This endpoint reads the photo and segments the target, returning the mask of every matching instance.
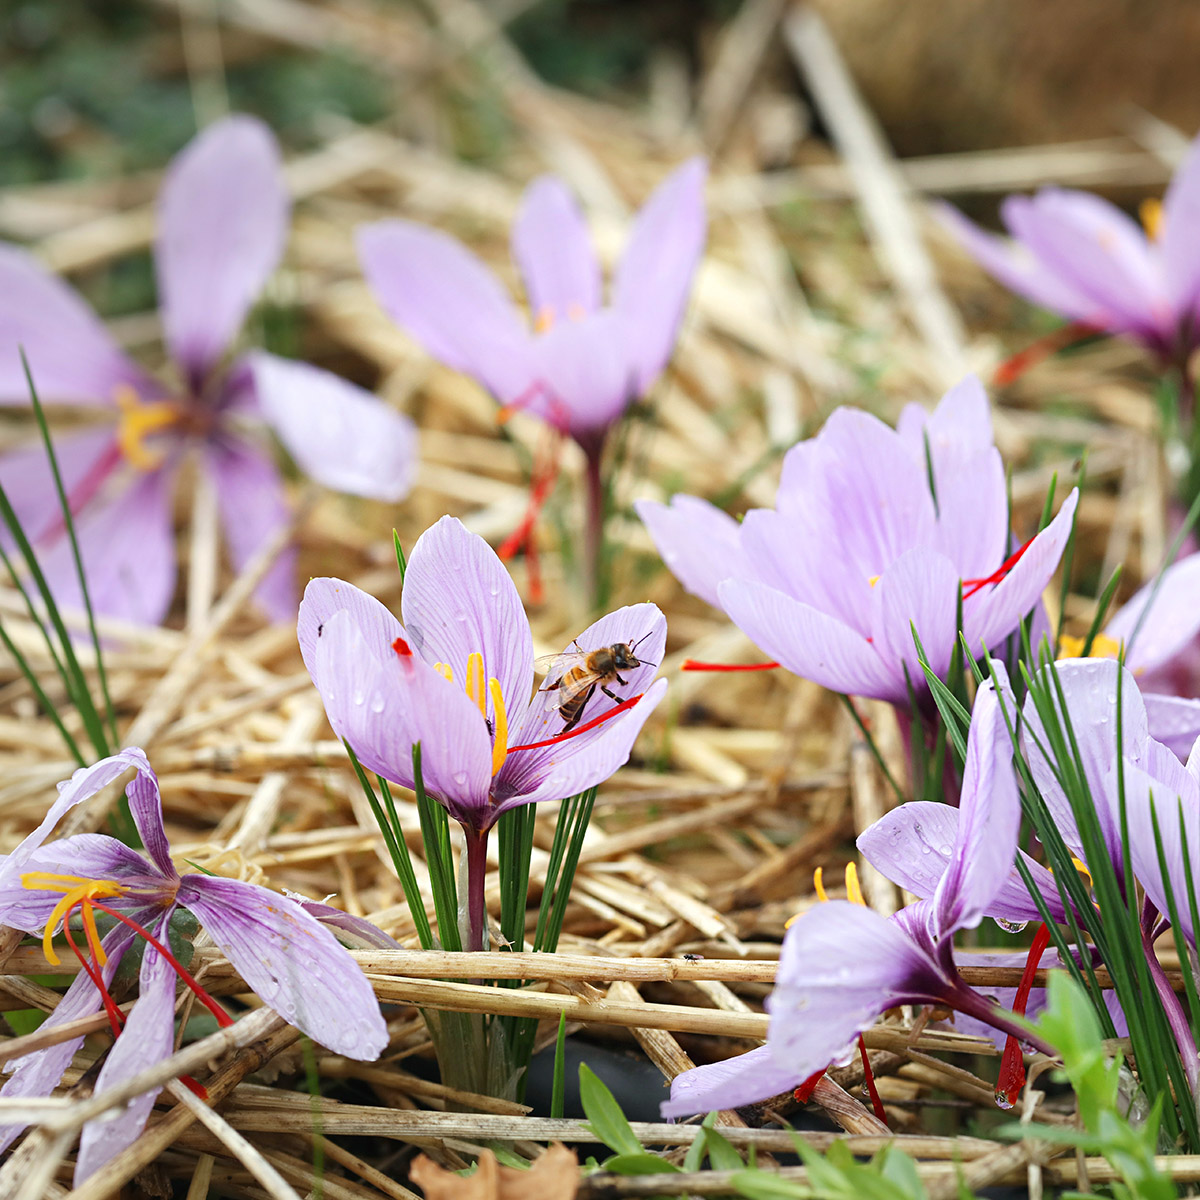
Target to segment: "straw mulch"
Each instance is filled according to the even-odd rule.
[[[814,866],[838,879],[856,832],[885,812],[892,797],[844,708],[818,687],[783,674],[680,675],[683,658],[752,662],[761,656],[721,615],[680,591],[630,511],[633,499],[692,490],[736,510],[772,503],[781,452],[840,403],[860,404],[890,419],[910,400],[930,403],[967,368],[984,374],[1034,335],[1020,310],[945,242],[928,218],[925,193],[986,196],[1047,181],[1159,189],[1177,148],[1169,136],[895,162],[818,18],[775,0],[750,0],[709,48],[697,80],[664,54],[647,101],[600,103],[541,85],[480,3],[442,0],[431,11],[296,0],[228,6],[215,44],[207,5],[176,0],[199,90],[215,76],[219,50],[246,42],[342,45],[396,74],[399,98],[395,125],[342,129],[288,166],[297,206],[289,252],[271,299],[299,310],[306,356],[362,381],[420,422],[422,466],[414,494],[395,510],[321,494],[300,509],[303,575],[341,574],[395,607],[400,593],[388,533],[395,524],[405,545],[446,511],[496,542],[515,527],[527,504],[527,467],[546,432],[519,414],[498,434],[495,404],[473,384],[432,362],[382,316],[358,275],[351,231],[361,221],[402,214],[455,232],[511,278],[506,235],[524,184],[542,170],[560,173],[580,195],[606,258],[615,258],[631,213],[672,164],[697,151],[712,156],[709,245],[674,364],[630,429],[616,468],[616,603],[652,599],[667,612],[669,697],[649,723],[630,764],[602,789],[558,957],[502,959],[529,987],[513,992],[438,981],[495,975],[496,964],[448,964],[441,955],[361,953],[391,1020],[391,1050],[374,1065],[317,1055],[324,1080],[357,1080],[358,1103],[309,1096],[296,1033],[263,1011],[181,1066],[205,1079],[218,1116],[169,1087],[146,1135],[71,1197],[98,1200],[134,1177],[149,1194],[306,1195],[314,1185],[314,1150],[322,1151],[324,1195],[338,1199],[414,1196],[402,1182],[415,1146],[454,1166],[498,1138],[532,1153],[552,1140],[595,1141],[579,1124],[532,1117],[521,1106],[454,1094],[409,1070],[430,1049],[416,1005],[527,1013],[621,1046],[639,1047],[665,1076],[758,1043],[784,921],[811,905]],[[415,946],[414,929],[381,839],[301,663],[291,627],[265,628],[246,602],[265,558],[236,580],[219,565],[205,498],[183,490],[179,526],[187,594],[170,629],[126,632],[106,661],[126,741],[146,748],[161,780],[174,851],[210,870],[333,901]],[[1013,471],[1014,526],[1032,533],[1053,471],[1068,483],[1086,447],[1090,487],[1080,511],[1082,578],[1093,582],[1126,562],[1125,594],[1163,556],[1166,495],[1149,380],[1134,351],[1111,343],[1042,366],[996,400],[996,437]],[[933,1195],[955,1195],[954,1157],[973,1186],[1040,1173],[1046,1184],[1078,1182],[1078,1165],[1018,1147],[928,1134],[936,1105],[986,1113],[992,1103],[983,1044],[942,1030],[914,1035],[892,1019],[867,1034],[893,1130],[909,1135]],[[151,190],[57,184],[0,196],[0,229],[70,276],[147,247],[152,234]],[[36,821],[71,764],[15,670],[0,664],[0,848],[11,848]],[[531,613],[540,654],[561,649],[587,620],[559,551],[559,529],[579,529],[580,464],[567,452],[561,485],[541,530],[547,598]],[[0,1167],[0,1196],[63,1196],[70,1183],[72,1101]],[[445,101],[451,90],[493,105],[520,132],[503,164],[471,167],[451,154]],[[849,1067],[816,1097],[865,1153],[883,1144]],[[29,979],[48,970],[37,947],[12,952],[0,981],[0,1008],[53,1007],[58,995]],[[703,1194],[721,1190],[721,1176],[584,1180],[580,1195]],[[740,1114],[720,1120],[734,1144],[786,1152],[788,1135]],[[122,319],[120,335],[152,364],[161,354],[154,316]],[[217,995],[242,992],[220,955],[200,945],[200,980]],[[0,595],[6,624],[36,662],[46,659],[12,592]],[[860,707],[898,773],[904,758],[889,710]],[[834,145],[807,136],[807,113],[788,72],[797,67]],[[684,1147],[693,1128],[638,1126],[647,1146]],[[867,898],[885,913],[904,902],[893,886],[867,871]],[[540,811],[532,902],[556,813]],[[71,1085],[108,1043],[101,1035],[78,1057]],[[1092,593],[1069,598],[1072,621],[1088,621]],[[98,828],[104,809],[94,805],[71,828]]]

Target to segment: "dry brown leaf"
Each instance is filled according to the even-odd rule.
[[[500,1165],[492,1151],[484,1151],[474,1175],[464,1177],[443,1168],[424,1155],[418,1157],[411,1167],[411,1179],[421,1187],[427,1200],[573,1200],[577,1190],[580,1173],[575,1153],[556,1143],[527,1170]]]

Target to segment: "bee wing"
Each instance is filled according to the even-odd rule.
[[[556,692],[558,709],[564,707],[573,700],[587,692],[604,677],[598,672],[585,670],[568,678],[560,676],[561,682]]]
[[[581,651],[567,651],[535,658],[534,667],[536,673],[545,675],[547,683],[552,683],[556,678],[561,676],[574,667],[585,664],[588,656],[587,652]]]

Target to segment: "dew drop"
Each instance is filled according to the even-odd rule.
[[[385,705],[384,697],[380,694],[376,694],[372,699],[370,707],[372,712],[378,714],[383,712]]]
[[[998,1089],[995,1093],[995,1102],[997,1107],[1004,1110],[1011,1110],[1014,1106],[1006,1091],[1002,1089]]]
[[[1018,933],[1024,930],[1029,923],[1026,921],[1012,921],[1002,918],[995,918],[998,925],[1007,932],[1012,933]]]
[[[952,854],[952,847],[948,844],[942,844],[938,849],[939,854],[948,857]]]
[[[355,691],[353,698],[353,703],[357,706],[362,706],[365,702],[365,697],[362,691]]]

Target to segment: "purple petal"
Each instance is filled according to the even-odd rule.
[[[1183,760],[1191,753],[1200,734],[1200,700],[1152,693],[1143,693],[1149,732],[1154,739],[1168,745],[1174,754]]]
[[[360,968],[327,928],[290,900],[263,887],[225,878],[188,874],[180,885],[179,902],[193,912],[242,978],[264,1002],[299,1029],[335,1053],[362,1060],[376,1059],[388,1043],[387,1028],[369,983]]]
[[[1127,758],[1124,764],[1124,785],[1129,834],[1128,846],[1135,875],[1159,911],[1170,917],[1169,897],[1173,898],[1179,912],[1180,928],[1194,947],[1197,932],[1193,927],[1189,906],[1185,855],[1195,865],[1200,848],[1200,792],[1193,777],[1184,772],[1181,786],[1173,787],[1149,774]],[[1155,816],[1162,845],[1166,873],[1161,869],[1155,833]]]
[[[278,147],[269,129],[255,118],[238,115],[219,121],[199,135],[171,162],[159,199],[159,228],[156,257],[161,312],[166,340],[193,387],[201,383],[239,331],[249,309],[280,260],[286,240],[289,204]]]
[[[448,235],[408,221],[387,221],[360,228],[357,235],[359,256],[367,282],[386,313],[433,357],[455,369],[470,374],[504,403],[510,403],[526,392],[534,378],[529,334],[512,302],[495,276],[477,257]]]
[[[905,672],[916,693],[925,692],[926,684],[918,654],[914,631],[924,649],[929,665],[939,677],[944,677],[949,667],[957,635],[957,605],[959,578],[949,559],[934,551],[917,548],[904,553],[881,573],[874,588],[874,610],[872,624],[875,649],[903,679]]]
[[[1167,291],[1179,319],[1194,319],[1200,300],[1200,177],[1200,141],[1194,140],[1186,158],[1176,171],[1164,197],[1159,247]]]
[[[976,375],[969,374],[944,394],[932,414],[927,414],[921,404],[906,405],[897,423],[897,431],[908,445],[911,452],[924,459],[927,445],[929,456],[933,464],[935,477],[958,456],[975,454],[994,448],[994,438],[988,398],[982,383]]]
[[[21,881],[22,875],[38,873],[73,876],[78,878],[116,881],[129,888],[132,894],[128,899],[115,898],[106,902],[116,907],[145,906],[148,895],[157,894],[169,903],[177,877],[172,871],[159,874],[143,856],[111,837],[97,834],[81,834],[52,842],[26,855],[20,865],[20,874],[4,871],[0,876],[0,922],[32,934],[41,934],[54,910],[63,897],[64,889],[46,890],[25,886]]]
[[[566,429],[580,441],[597,437],[621,416],[637,392],[628,358],[630,335],[623,315],[606,308],[580,320],[560,322],[536,340],[534,347],[539,382],[544,388],[544,395],[534,398],[528,407],[553,425]]]
[[[58,796],[39,825],[6,857],[0,861],[0,882],[10,886],[24,869],[24,865],[34,852],[42,845],[66,812],[117,780],[131,768],[152,776],[152,771],[144,751],[135,747],[123,750],[88,767],[77,769],[70,779],[58,785]]]
[[[622,314],[630,342],[627,352],[634,371],[631,384],[634,395],[645,392],[665,366],[671,355],[684,312],[694,272],[703,252],[706,233],[704,188],[708,164],[696,157],[683,164],[660,185],[638,215],[613,283],[613,306]]]
[[[515,586],[504,565],[484,539],[467,531],[458,519],[445,516],[421,535],[409,556],[401,602],[403,619],[414,649],[428,663],[444,662],[450,666],[456,688],[465,689],[469,655],[482,653],[485,677],[498,679],[507,706],[517,712],[531,694],[533,679],[533,648],[528,619]]]
[[[139,771],[126,787],[126,794],[129,801],[131,815],[147,853],[162,873],[172,880],[178,877],[171,859],[170,848],[164,826],[161,796],[157,777],[147,763],[146,769]]]
[[[960,803],[960,823],[953,859],[935,894],[934,904],[939,932],[943,937],[959,929],[976,927],[1011,874],[1021,819],[1021,805],[1013,763],[1013,744],[993,685],[990,680],[979,688],[972,713]],[[1016,713],[1010,695],[1004,699],[1009,721],[1015,721]]]
[[[344,609],[348,610],[357,628],[366,641],[372,656],[384,663],[395,653],[393,646],[397,638],[408,638],[404,628],[388,609],[374,597],[351,584],[340,579],[325,577],[311,580],[305,590],[298,614],[297,633],[303,660],[311,676],[315,678],[317,649],[324,625],[335,613]]]
[[[250,356],[255,386],[263,414],[299,466],[314,480],[335,490],[395,503],[408,494],[415,476],[417,442],[415,428],[410,420],[370,394],[338,376],[303,363],[261,353]]]
[[[100,1070],[94,1089],[96,1095],[121,1085],[143,1070],[169,1057],[173,1051],[174,1031],[175,972],[157,950],[147,944],[139,974],[139,998],[129,1012],[125,1026]],[[138,1138],[146,1124],[161,1088],[153,1088],[123,1105],[119,1105],[85,1125],[82,1132],[74,1178],[76,1187]],[[171,915],[169,911],[162,918],[153,932],[166,945]]]
[[[89,505],[75,521],[92,606],[97,614],[148,626],[159,625],[167,614],[174,592],[176,566],[170,503],[173,472],[166,467],[140,476],[113,498]],[[49,549],[39,554],[41,565],[59,606],[83,612],[84,605],[70,543],[64,532]]]
[[[289,520],[290,510],[279,474],[271,461],[245,440],[223,437],[209,439],[204,448],[205,463],[215,486],[222,527],[229,555],[236,571],[241,572],[261,549]],[[288,546],[279,555],[255,591],[255,600],[272,621],[290,623],[296,616],[298,604],[296,581],[297,550]]]
[[[867,639],[837,619],[797,601],[772,588],[753,581],[727,580],[719,586],[719,601],[732,620],[765,653],[796,674],[840,693],[903,701],[906,696],[903,677],[891,670]]]
[[[295,903],[309,915],[328,927],[344,934],[356,945],[387,950],[404,949],[400,943],[368,920],[355,916],[328,904],[311,900],[299,894],[285,890],[284,895]]]
[[[596,310],[600,304],[601,276],[586,222],[572,194],[557,177],[543,175],[526,189],[512,235],[513,255],[522,275],[530,308],[540,324],[584,316]]]
[[[85,1039],[81,1036],[23,1056],[10,1063],[12,1074],[0,1090],[0,1097],[7,1100],[48,1096],[58,1084]],[[81,971],[40,1028],[46,1030],[98,1012],[102,1006],[98,991],[88,974]],[[110,985],[119,968],[122,956],[135,937],[134,932],[119,924],[101,940],[108,959],[100,971],[106,985]],[[0,1153],[7,1149],[25,1125],[0,1125]]]
[[[1200,605],[1195,602],[1200,585],[1200,552],[1186,556],[1167,568],[1158,580],[1147,583],[1109,621],[1104,631],[1105,635],[1117,642],[1127,642],[1126,666],[1137,675],[1160,667],[1181,652],[1200,633]],[[1130,641],[1140,620],[1136,639]],[[1149,605],[1149,612],[1143,621],[1142,615]]]
[[[1013,242],[984,231],[950,205],[939,204],[934,207],[939,220],[957,239],[966,251],[990,274],[1005,287],[1039,306],[1072,319],[1095,324],[1103,324],[1097,305],[1071,283],[1061,278],[1019,241]]]
[[[62,509],[48,458],[40,441],[0,457],[0,482],[28,539],[35,544],[62,524]],[[78,433],[54,437],[53,447],[73,515],[112,469],[120,465],[120,454],[112,429],[97,428]],[[0,531],[0,544],[11,546],[11,538],[6,531]]]
[[[1071,531],[1078,498],[1078,489],[1073,489],[1055,518],[1036,536],[1015,565],[998,584],[986,586],[973,595],[964,599],[963,614],[964,633],[969,644],[976,648],[996,648],[1035,607],[1057,568]]]
[[[661,679],[648,688],[637,704],[616,718],[577,738],[567,739],[558,750],[546,749],[519,753],[521,761],[511,770],[507,766],[517,755],[510,756],[495,781],[496,814],[512,807],[543,801],[563,799],[581,793],[611,777],[627,760],[646,720],[665,695],[668,680]]]
[[[462,682],[451,683],[417,655],[388,651],[390,659],[377,657],[349,609],[335,612],[324,624],[311,672],[336,735],[347,740],[365,767],[404,787],[413,785],[412,749],[420,742],[423,780],[428,791],[442,801],[456,819],[475,828],[489,807],[492,772],[492,740],[479,709],[467,696]]]
[[[777,1060],[775,1051],[767,1044],[744,1054],[682,1072],[671,1083],[671,1097],[661,1105],[662,1117],[667,1120],[713,1111],[731,1109],[762,1100],[793,1089],[804,1081],[787,1063]]]
[[[1165,297],[1143,232],[1125,213],[1098,197],[1086,193],[1043,188],[1035,197],[1010,196],[1003,206],[1004,221],[1052,273],[1095,305],[1095,316],[1083,318],[1111,329],[1142,333],[1152,330],[1156,321],[1167,316]]]
[[[24,251],[0,243],[0,404],[28,405],[31,396],[19,353],[23,347],[40,400],[49,403],[114,405],[115,390],[125,384],[141,395],[156,395],[160,390],[117,346],[102,323],[76,293]]]
[[[686,590],[719,608],[717,593],[718,585],[727,578],[751,574],[740,547],[738,523],[730,516],[702,499],[677,493],[667,505],[645,500],[635,502],[635,510],[647,528],[663,561]]]

